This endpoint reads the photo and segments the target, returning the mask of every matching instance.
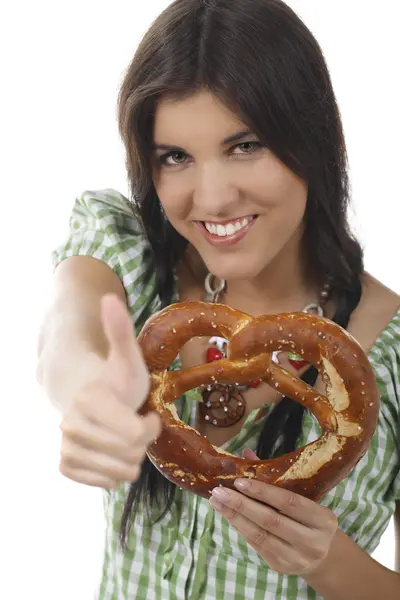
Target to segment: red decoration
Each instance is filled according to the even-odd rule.
[[[289,358],[289,361],[293,367],[299,370],[308,364],[309,363],[305,360],[296,360]]]
[[[259,386],[262,380],[260,379],[257,380],[249,384],[251,388],[255,388]]]
[[[224,358],[224,356],[222,352],[216,348],[214,347],[209,347],[207,351],[207,355],[206,356],[207,362],[214,362],[215,360],[219,360],[223,358]]]

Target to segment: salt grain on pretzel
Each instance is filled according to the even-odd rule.
[[[167,307],[146,323],[138,339],[151,376],[151,389],[141,413],[156,411],[161,417],[162,431],[157,441],[148,448],[148,456],[153,463],[170,481],[203,497],[208,497],[211,489],[219,485],[232,487],[237,477],[248,477],[289,489],[313,500],[318,500],[348,475],[367,450],[376,427],[379,408],[379,395],[373,371],[363,350],[353,337],[336,324],[322,317],[302,312],[259,317],[255,318],[221,304],[209,304],[202,302],[183,302]],[[320,437],[308,445],[275,459],[256,461],[240,458],[210,444],[206,438],[178,418],[174,401],[188,390],[218,381],[223,384],[244,384],[261,378],[268,384],[307,408],[317,419],[323,431]],[[227,358],[178,371],[167,371],[183,345],[194,336],[207,336],[216,334],[229,340]],[[320,393],[272,361],[272,353],[279,348],[285,352],[294,349],[318,369],[326,385],[326,396]]]

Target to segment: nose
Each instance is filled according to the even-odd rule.
[[[197,170],[193,194],[193,205],[199,215],[204,219],[214,217],[229,217],[235,209],[240,200],[240,194],[239,190],[232,179],[229,172],[230,170],[226,165],[222,165],[216,161],[201,167]]]

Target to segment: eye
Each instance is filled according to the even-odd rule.
[[[239,149],[243,152],[235,153],[236,154],[250,154],[257,150],[262,146],[260,142],[258,141],[247,141],[236,145],[233,150]]]
[[[161,156],[160,155],[158,159],[161,164],[167,166],[177,166],[183,164],[187,158],[187,154],[181,151],[171,151]]]

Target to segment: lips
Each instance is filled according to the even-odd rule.
[[[204,225],[208,232],[219,237],[224,237],[228,236],[233,235],[248,225],[250,221],[255,217],[252,216],[248,216],[240,218],[234,220],[222,223],[218,223],[205,221]]]
[[[222,222],[214,222],[210,221],[196,222],[197,225],[206,239],[212,244],[218,246],[232,245],[238,243],[247,233],[255,223],[257,219],[257,215],[250,215],[231,220]]]

